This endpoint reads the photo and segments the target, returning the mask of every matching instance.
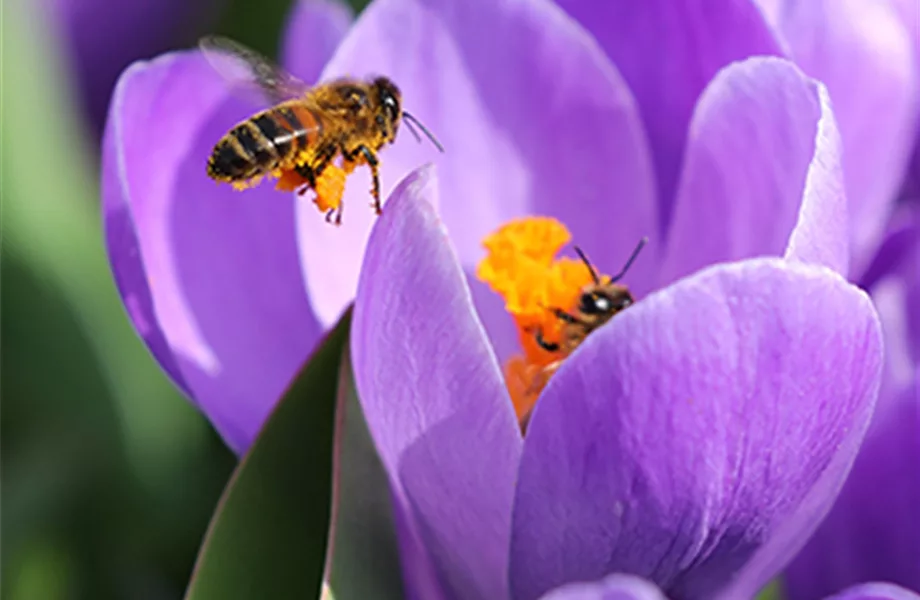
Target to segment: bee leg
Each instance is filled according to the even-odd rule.
[[[553,308],[552,311],[556,317],[563,321],[567,323],[574,324],[583,324],[583,322],[575,316],[561,309],[557,308]]]
[[[362,154],[371,169],[372,179],[372,187],[371,191],[374,201],[373,206],[377,215],[381,215],[382,211],[380,197],[379,166],[379,162],[374,152],[365,145],[361,145],[355,150]]]
[[[308,187],[315,190],[316,188],[316,172],[308,165],[299,165],[294,168],[294,171],[300,176],[307,181]],[[308,188],[304,188],[298,191],[298,195],[303,195]]]
[[[535,335],[535,339],[538,345],[545,350],[549,352],[555,352],[559,351],[560,347],[558,343],[550,342],[546,341],[543,336],[543,333],[541,329],[537,329]]]
[[[342,222],[342,206],[341,204],[336,208],[331,208],[326,211],[325,216],[325,222],[330,224],[334,223],[335,226],[340,226]],[[333,215],[335,216],[333,221]]]

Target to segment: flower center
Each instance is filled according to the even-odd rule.
[[[628,289],[615,283],[615,279],[597,274],[584,255],[579,251],[580,260],[558,256],[559,252],[571,239],[571,234],[563,224],[549,217],[525,217],[509,222],[482,240],[487,253],[477,268],[477,276],[504,299],[506,309],[514,319],[517,326],[522,352],[511,357],[505,365],[505,378],[516,413],[524,426],[541,391],[563,360],[572,353],[588,334],[633,302]]]

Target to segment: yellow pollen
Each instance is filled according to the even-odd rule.
[[[341,203],[347,175],[346,171],[335,165],[328,165],[316,179],[315,195],[313,200],[319,210],[324,213],[331,209],[337,209]],[[308,185],[308,181],[292,169],[279,171],[276,189],[283,191],[295,191]]]
[[[538,345],[535,335],[537,331],[541,331],[544,340],[551,342],[559,341],[564,323],[551,310],[557,308],[570,312],[576,307],[582,288],[592,282],[591,274],[585,264],[579,260],[557,256],[562,247],[571,240],[571,234],[562,223],[550,217],[525,217],[511,221],[482,240],[487,253],[477,268],[477,277],[504,299],[506,309],[516,321],[523,354],[514,356],[505,364],[505,375],[510,394],[519,418],[527,416],[554,369],[552,364],[563,358],[559,353],[549,352]]]

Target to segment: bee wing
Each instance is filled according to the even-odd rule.
[[[234,92],[250,99],[259,99],[263,104],[267,98],[273,104],[303,96],[311,87],[260,53],[228,38],[217,36],[207,36],[199,39],[199,47],[210,64],[230,85]]]

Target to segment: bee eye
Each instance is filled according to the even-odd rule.
[[[608,312],[611,308],[611,303],[609,299],[603,296],[595,297],[595,307],[598,312]]]
[[[609,310],[609,303],[606,298],[600,297],[596,297],[591,294],[583,294],[580,299],[579,304],[579,311],[588,315],[598,314]],[[604,307],[605,304],[607,308]]]
[[[384,107],[386,111],[388,119],[395,122],[398,118],[399,109],[398,104],[395,98],[391,95],[386,95],[383,100]]]

